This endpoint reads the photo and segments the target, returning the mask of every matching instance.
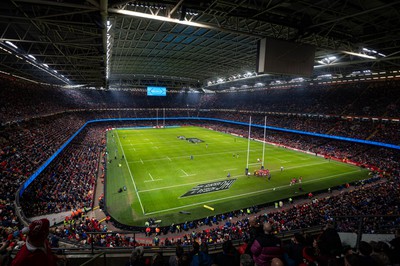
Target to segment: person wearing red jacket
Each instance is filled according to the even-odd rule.
[[[11,266],[56,266],[57,262],[60,258],[54,254],[51,249],[48,241],[49,229],[49,220],[47,219],[34,220],[30,225],[29,225],[26,242],[13,260]]]

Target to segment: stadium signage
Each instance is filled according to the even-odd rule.
[[[215,182],[202,184],[200,184],[190,190],[180,197],[184,197],[196,195],[213,192],[217,191],[226,190],[230,188],[232,184],[237,180],[235,179],[231,179],[227,180]]]

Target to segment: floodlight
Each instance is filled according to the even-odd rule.
[[[376,59],[376,57],[360,53],[358,53],[347,51],[340,51],[343,53],[356,56],[369,59]],[[364,47],[363,50],[365,49]]]
[[[37,59],[33,56],[34,55],[29,54],[27,56],[32,59],[35,60]]]
[[[16,45],[9,41],[5,41],[6,45],[7,43],[8,45],[14,47],[12,48],[18,49],[18,47]]]

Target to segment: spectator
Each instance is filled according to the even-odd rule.
[[[240,256],[240,266],[254,266],[254,262],[252,258],[249,254],[243,254],[241,255]]]
[[[345,256],[344,260],[345,264],[343,265],[348,266],[363,266],[360,256],[360,255],[351,253]]]
[[[271,266],[284,266],[284,265],[283,261],[279,258],[273,258],[271,261]]]
[[[220,266],[231,266],[240,265],[240,256],[239,252],[235,249],[231,240],[226,240],[223,244],[222,249],[222,253],[218,254],[216,257],[216,264]]]
[[[57,262],[60,258],[53,254],[50,248],[47,238],[49,234],[49,220],[45,219],[35,220],[29,225],[26,243],[18,253],[12,262],[11,266],[23,266],[27,265],[32,266],[56,266]]]
[[[395,232],[395,238],[393,239],[389,242],[392,248],[390,251],[390,256],[389,254],[392,263],[395,264],[400,264],[400,229],[397,229]]]
[[[260,220],[256,217],[258,216],[253,216],[248,219],[250,228],[249,229],[249,239],[246,247],[246,251],[244,251],[248,254],[251,254],[251,247],[257,237],[263,234],[263,228],[261,227]]]
[[[328,223],[325,228],[325,229],[319,237],[318,236],[317,243],[318,249],[320,253],[321,257],[321,259],[325,260],[327,262],[331,260],[335,260],[336,257],[341,255],[341,253],[343,249],[339,234],[338,233],[334,228],[332,224]]]
[[[371,245],[373,250],[371,254],[371,256],[376,262],[378,266],[383,266],[392,264],[391,263],[391,262],[388,255],[389,253],[389,245],[382,241],[377,242],[373,241],[371,241],[370,244]]]
[[[361,265],[366,266],[376,266],[377,264],[377,263],[371,256],[373,250],[371,245],[368,243],[364,241],[361,241],[358,248],[359,249],[360,257],[360,261]]]
[[[128,263],[127,266],[142,266],[146,265],[145,260],[143,256],[144,252],[144,248],[141,246],[137,246],[139,247],[135,247],[135,248],[132,252]]]
[[[160,252],[157,253],[153,255],[151,265],[154,266],[163,266],[167,265],[164,261],[164,257],[162,253]]]
[[[183,247],[181,245],[177,244],[175,250],[175,255],[170,256],[169,261],[169,266],[176,266],[189,265],[188,255],[185,255]]]
[[[203,242],[201,248],[199,244],[199,243],[195,241],[194,241],[192,245],[193,248],[192,253],[192,259],[190,265],[193,266],[211,266],[213,262],[212,258],[209,256],[208,251],[207,245],[204,243]]]
[[[256,238],[254,242],[251,247],[251,251],[253,255],[253,259],[256,265],[261,266],[267,266],[271,265],[272,258],[283,258],[283,250],[281,244],[281,240],[272,234],[272,225],[268,222],[263,223],[263,234]]]
[[[303,262],[303,257],[302,253],[305,246],[305,239],[303,235],[299,233],[295,233],[293,239],[292,237],[291,243],[286,246],[285,249],[285,254],[284,254],[286,265],[291,266],[299,265],[299,264]]]

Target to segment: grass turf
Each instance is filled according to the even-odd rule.
[[[266,177],[245,176],[247,161],[248,140],[243,138],[199,127],[171,127],[160,129],[143,128],[111,130],[107,134],[107,148],[108,154],[106,188],[106,202],[108,211],[114,219],[124,224],[142,226],[149,217],[162,221],[162,225],[177,223],[262,204],[288,198],[366,178],[369,171],[358,167],[287,149],[270,145],[264,145],[256,141],[250,141],[249,150],[249,172],[260,169],[263,149],[265,153],[264,167],[270,170],[272,180],[268,181]],[[228,189],[183,197],[183,195],[198,185],[212,183],[218,181],[228,181],[233,183]],[[298,184],[291,186],[289,184],[292,177],[303,177],[301,192]],[[178,136],[198,139],[203,142],[195,143],[179,139]],[[204,208],[204,204],[215,209]],[[118,191],[125,186],[126,190]],[[209,189],[210,185],[202,189]],[[280,170],[283,165],[284,171]]]

